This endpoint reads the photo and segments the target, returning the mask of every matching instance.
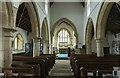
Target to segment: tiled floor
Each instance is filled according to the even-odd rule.
[[[51,71],[50,74],[50,78],[74,78],[73,75],[73,74],[70,67],[70,61],[68,60],[56,60],[56,64],[55,65]]]

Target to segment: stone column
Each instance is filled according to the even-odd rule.
[[[99,57],[103,57],[104,56],[103,49],[103,40],[101,39],[96,39],[97,51],[97,56]]]
[[[48,50],[49,52],[48,47],[48,40],[45,40],[44,43],[44,52],[45,54],[49,54],[49,53]]]
[[[92,47],[91,42],[87,42],[89,43],[86,45],[86,53],[88,54],[92,54],[92,50],[91,47],[92,49],[91,45]]]
[[[70,37],[70,47],[73,48],[73,39],[74,38]]]
[[[76,38],[76,45],[78,45],[78,34],[76,32],[74,35]]]
[[[59,38],[55,37],[54,45],[56,45],[53,47],[57,47],[59,45],[57,43],[58,39]]]
[[[88,40],[87,39],[86,48],[86,53],[88,54],[92,54],[92,46],[90,41]],[[92,41],[92,40],[91,39],[91,41]]]
[[[14,29],[10,28],[0,28],[0,67],[10,67],[10,66],[12,62],[12,45],[13,37],[11,33],[11,31],[16,31]]]
[[[46,49],[46,44],[44,40],[43,43],[43,51],[44,49],[43,53],[46,54],[47,54]]]
[[[40,38],[34,38],[33,41],[33,57],[39,56],[40,52]]]

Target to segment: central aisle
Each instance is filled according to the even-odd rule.
[[[55,66],[54,67],[51,71],[50,74],[50,78],[74,78],[73,75],[72,71],[71,70],[70,61],[68,60],[56,60]]]

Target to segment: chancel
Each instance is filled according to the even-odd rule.
[[[9,0],[0,0],[0,57],[0,78],[57,78],[120,78],[120,2],[117,1],[111,2],[107,0],[96,1],[92,0],[75,1],[65,0],[60,1],[50,0],[40,0],[36,1],[32,0],[31,1],[27,0],[26,1],[22,0],[17,1]]]

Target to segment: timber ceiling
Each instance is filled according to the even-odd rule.
[[[107,30],[113,33],[114,34],[120,33],[120,5],[119,5],[115,3],[114,3],[112,7],[108,16],[107,25]]]
[[[31,23],[29,15],[27,9],[25,5],[25,3],[22,3],[19,8],[17,14],[16,22],[16,26],[21,28],[29,32],[31,32]]]

